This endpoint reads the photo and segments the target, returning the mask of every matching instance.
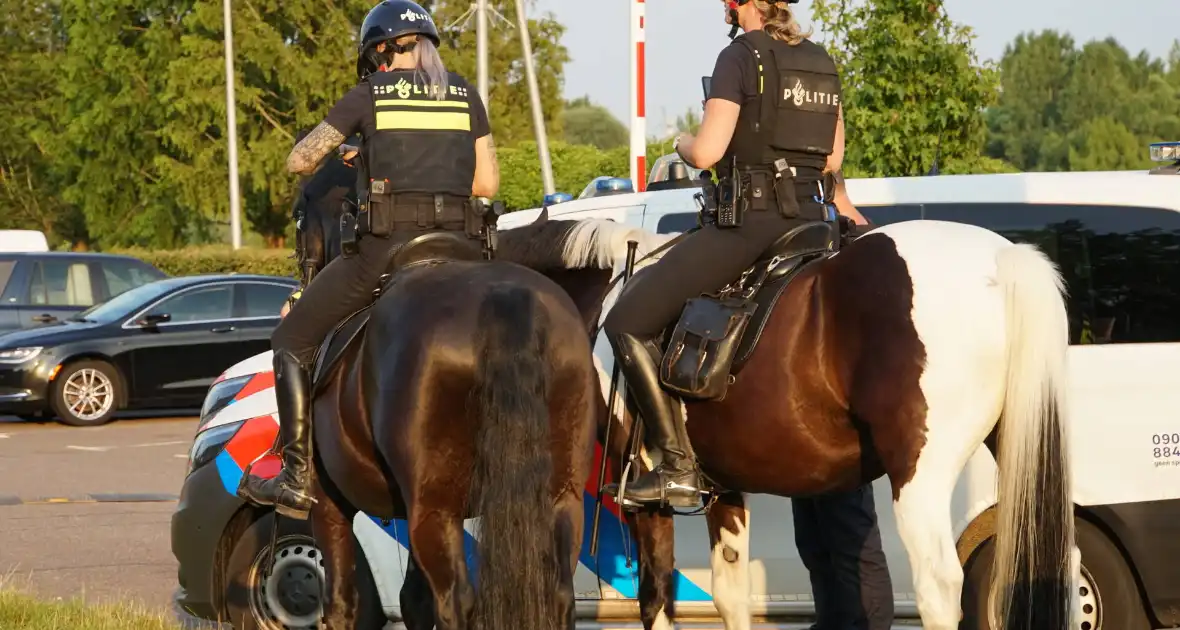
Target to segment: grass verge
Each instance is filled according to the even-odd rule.
[[[0,629],[7,630],[180,630],[181,626],[159,614],[152,614],[132,605],[91,605],[81,600],[65,601],[46,601],[37,599],[14,589],[0,586]]]

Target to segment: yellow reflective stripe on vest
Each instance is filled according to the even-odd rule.
[[[375,100],[376,130],[426,130],[471,131],[470,111],[436,111],[441,109],[452,110],[470,110],[468,101],[389,99]]]
[[[469,113],[445,112],[415,111],[382,111],[376,112],[376,130],[431,130],[470,131],[471,127],[470,117]]]

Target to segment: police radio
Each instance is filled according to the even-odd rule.
[[[737,167],[736,155],[731,160],[730,175],[727,181],[723,180],[719,190],[715,222],[716,226],[720,228],[735,228],[741,226],[744,218],[746,201],[743,197],[742,192],[741,177]]]

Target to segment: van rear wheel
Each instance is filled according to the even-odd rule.
[[[1081,552],[1082,574],[1079,596],[1081,608],[1077,630],[1151,630],[1151,625],[1135,579],[1117,547],[1097,527],[1080,518],[1076,522],[1076,541]],[[990,588],[994,558],[994,538],[989,538],[973,553],[966,566],[962,600],[964,618],[960,630],[992,630],[997,627],[991,614]]]

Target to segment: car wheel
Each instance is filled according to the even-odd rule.
[[[226,568],[225,581],[228,591],[225,595],[226,610],[235,630],[297,630],[317,628],[322,614],[322,597],[325,578],[322,556],[310,534],[310,526],[307,522],[283,519],[277,542],[273,572],[268,570],[268,554],[272,533],[273,515],[268,514],[253,523],[235,544]]]
[[[1081,608],[1077,630],[1150,630],[1151,626],[1135,579],[1117,547],[1095,526],[1080,518],[1076,522],[1076,541],[1081,554],[1081,580],[1079,596]],[[991,630],[996,627],[991,611],[990,590],[994,557],[994,539],[988,538],[976,551],[967,562],[962,599],[964,620],[960,627],[964,630]]]
[[[122,383],[117,370],[107,362],[94,360],[84,360],[69,364],[59,372],[52,388],[51,406],[62,423],[73,426],[98,426],[110,421],[119,407]]]

